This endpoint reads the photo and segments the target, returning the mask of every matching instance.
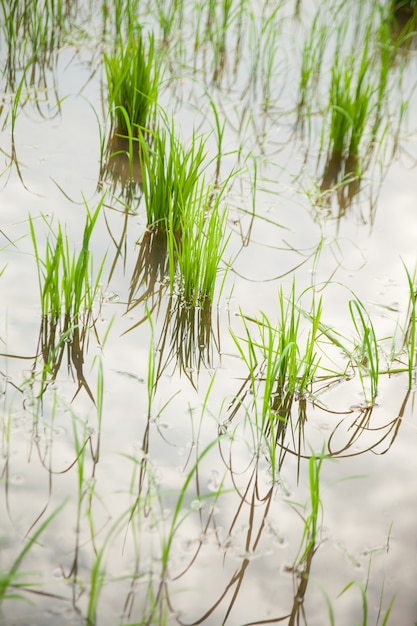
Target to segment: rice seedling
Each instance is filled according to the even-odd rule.
[[[69,368],[74,367],[76,372],[79,386],[77,392],[83,386],[93,400],[93,397],[85,379],[82,368],[84,347],[88,337],[87,331],[94,326],[93,308],[100,288],[99,283],[105,259],[101,262],[95,279],[92,278],[93,268],[89,248],[91,236],[100,212],[104,199],[104,195],[92,215],[85,202],[87,214],[84,230],[82,247],[78,255],[71,252],[67,235],[64,234],[59,224],[56,233],[43,215],[42,217],[49,231],[46,243],[45,258],[41,258],[37,236],[32,218],[29,219],[30,231],[35,254],[41,302],[42,320],[39,342],[39,349],[43,361],[41,393],[45,390],[48,378],[54,380],[60,368],[64,353],[67,351]]]
[[[142,184],[142,177],[139,136],[144,140],[155,121],[157,100],[160,80],[160,62],[156,55],[154,37],[150,33],[146,46],[142,29],[137,24],[128,28],[127,35],[119,34],[119,41],[116,50],[104,55],[104,64],[107,84],[109,111],[111,123],[111,129],[105,152],[106,162],[101,168],[101,179],[105,173],[113,179],[113,188],[119,180],[124,192],[128,192],[130,202],[134,193]]]
[[[301,55],[300,78],[298,88],[297,117],[297,125],[302,131],[306,122],[310,127],[311,121],[311,116],[316,94],[315,94],[322,70],[323,58],[328,39],[328,29],[327,24],[320,22],[320,13],[318,12],[314,18],[310,31],[305,41]]]
[[[301,514],[304,524],[303,533],[299,550],[292,569],[298,580],[292,608],[289,618],[288,624],[295,625],[298,621],[300,611],[302,611],[303,604],[307,591],[312,565],[313,557],[317,549],[317,544],[319,528],[319,513],[322,508],[320,496],[320,473],[322,464],[325,457],[322,454],[318,456],[312,454],[309,460],[309,467],[310,513],[306,518]],[[295,506],[300,506],[293,503],[291,503]]]
[[[403,347],[406,349],[407,355],[408,388],[411,390],[415,384],[416,374],[416,360],[417,356],[416,351],[416,343],[417,337],[416,333],[417,311],[417,297],[416,276],[416,272],[415,270],[412,276],[406,266],[404,265],[406,273],[409,291],[409,308],[407,316],[408,322],[404,338],[404,343]]]
[[[343,184],[362,177],[379,137],[384,137],[385,131],[383,127],[383,111],[387,96],[387,84],[390,61],[389,55],[384,53],[376,55],[372,46],[375,31],[372,14],[365,28],[361,56],[357,58],[355,49],[345,56],[339,53],[335,54],[334,61],[331,67],[328,108],[328,117],[324,115],[322,136],[328,135],[326,152],[327,158],[321,188],[323,192],[339,183]],[[345,37],[345,25],[339,31],[336,43],[336,50],[342,49]],[[327,134],[327,124],[329,129]]]
[[[226,228],[227,211],[220,208],[221,195],[212,195],[210,189],[201,185],[188,214],[184,214],[180,230],[181,236],[179,241],[171,235],[169,239],[170,257],[177,266],[178,270],[178,288],[181,298],[188,304],[192,306],[206,306],[211,304],[214,299],[216,283],[220,263],[223,257],[227,244],[228,238],[225,232]],[[175,285],[171,280],[171,294]]]
[[[349,310],[359,341],[356,345],[352,354],[357,371],[360,378],[365,398],[370,405],[374,404],[378,393],[379,373],[379,355],[378,344],[372,322],[364,306],[358,299],[349,301]],[[366,379],[369,380],[370,389],[368,394]]]
[[[139,151],[141,163],[143,191],[143,198],[145,203],[148,228],[155,229],[170,230],[177,235],[181,232],[182,223],[186,215],[191,215],[200,184],[205,156],[205,139],[192,136],[190,149],[185,149],[174,133],[174,128],[173,123],[169,132],[162,128],[158,128],[152,133],[150,146],[143,134],[139,132]]]
[[[202,461],[207,455],[212,448],[218,444],[218,438],[208,444],[198,456],[194,464],[188,473],[179,493],[174,509],[167,534],[164,539],[164,544],[162,548],[161,559],[161,580],[164,584],[168,573],[169,561],[173,540],[176,534],[186,518],[193,512],[193,509],[188,507],[184,510],[185,499],[192,480],[195,479]],[[215,492],[209,492],[206,497],[211,499],[215,502],[219,497],[223,489],[223,481],[220,481],[218,488]],[[203,494],[199,494],[200,499],[204,498]]]
[[[276,97],[277,73],[279,68],[278,55],[280,48],[280,43],[277,34],[280,30],[280,16],[282,5],[278,2],[278,6],[271,11],[270,15],[265,15],[261,21],[260,32],[254,34],[255,42],[253,45],[255,50],[255,55],[252,61],[252,81],[253,95],[255,102],[260,100],[264,120],[266,121],[267,114]]]
[[[155,8],[156,8],[157,18],[160,29],[161,29],[163,41],[165,45],[169,43],[172,32],[176,26],[181,26],[184,16],[184,0],[161,0],[157,0]]]
[[[253,419],[249,410],[249,420],[254,419],[254,431],[258,447],[266,443],[273,472],[281,466],[286,450],[284,443],[289,425],[293,438],[298,428],[298,454],[301,454],[301,447],[303,440],[303,425],[305,421],[305,401],[311,391],[320,361],[317,355],[317,342],[321,332],[320,328],[322,308],[321,301],[316,305],[313,298],[313,311],[310,316],[311,327],[306,338],[302,344],[300,323],[302,315],[295,298],[295,287],[294,282],[287,305],[281,288],[279,295],[279,319],[277,325],[273,325],[263,312],[259,318],[251,318],[241,315],[246,335],[244,339],[240,339],[231,331],[234,342],[249,371],[248,378],[239,392],[237,399],[232,404],[233,416],[243,401],[246,392],[245,388],[248,384],[251,390]],[[292,407],[294,400],[298,400],[300,404],[299,418],[296,426],[292,419]],[[249,329],[248,322],[253,322],[258,335],[255,339]],[[277,458],[276,449],[279,445],[281,451]]]
[[[22,593],[25,589],[31,587],[34,583],[25,581],[26,574],[20,570],[22,564],[25,558],[32,548],[38,541],[42,534],[59,514],[67,503],[65,501],[55,509],[40,525],[32,535],[21,550],[11,566],[8,570],[0,570],[0,606],[6,600],[24,600],[25,596]]]
[[[146,47],[142,29],[137,25],[129,29],[127,35],[120,34],[116,50],[104,55],[104,63],[107,85],[112,133],[125,137],[137,139],[139,129],[147,129],[151,128],[155,112],[155,107],[157,102],[160,79],[160,63],[156,55],[154,37],[150,33]]]
[[[109,39],[114,41],[115,39],[119,38],[121,34],[127,33],[133,29],[137,23],[139,12],[139,0],[103,0],[100,4],[103,27],[103,40],[108,33],[109,35]],[[113,32],[109,33],[110,28]]]
[[[335,62],[332,68],[329,104],[331,109],[329,139],[330,147],[329,152],[343,159],[353,159],[359,157],[359,149],[368,119],[371,95],[374,87],[368,81],[370,59],[368,53],[368,45],[363,50],[360,66],[356,77],[354,70],[354,58],[348,59],[341,63],[340,59],[336,57]]]

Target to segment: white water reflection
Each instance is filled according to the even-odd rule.
[[[148,421],[148,360],[151,336],[143,305],[125,310],[146,219],[142,212],[127,219],[125,258],[117,258],[114,242],[123,241],[124,208],[109,197],[105,215],[94,232],[92,249],[98,265],[107,251],[106,277],[115,258],[111,282],[102,286],[107,295],[97,323],[97,338],[102,339],[116,316],[104,348],[92,332],[83,370],[95,394],[97,355],[103,359],[105,388],[104,416],[100,430],[96,410],[82,389],[72,403],[77,386],[63,367],[38,414],[28,381],[33,361],[2,357],[2,498],[0,506],[1,568],[10,566],[27,537],[65,498],[69,502],[21,565],[24,573],[50,596],[29,594],[37,610],[15,600],[4,602],[1,624],[82,624],[87,613],[91,568],[104,544],[106,576],[98,609],[97,625],[107,626],[149,618],[149,589],[158,594],[162,553],[181,492],[200,453],[218,436],[218,425],[226,423],[229,448],[216,445],[198,462],[198,472],[189,481],[174,536],[164,592],[169,596],[170,623],[199,621],[216,626],[227,616],[230,625],[289,616],[299,580],[292,571],[303,533],[302,515],[309,511],[308,472],[303,462],[297,484],[298,458],[287,454],[267,509],[271,479],[262,449],[256,490],[252,483],[254,440],[248,420],[242,414],[228,423],[228,406],[247,375],[228,330],[239,331],[238,309],[248,316],[264,311],[274,323],[277,319],[279,286],[288,294],[294,267],[298,292],[314,283],[323,293],[325,322],[350,337],[353,332],[347,304],[354,292],[369,308],[379,338],[393,334],[397,321],[404,326],[408,291],[402,259],[412,273],[415,262],[415,180],[413,159],[392,163],[371,207],[370,181],[364,176],[363,189],[343,218],[336,221],[337,207],[322,207],[316,202],[313,164],[289,140],[292,114],[281,119],[281,112],[293,98],[293,84],[277,85],[280,106],[265,112],[255,103],[253,121],[238,134],[226,125],[224,145],[231,153],[221,161],[224,176],[237,164],[233,152],[242,145],[241,159],[260,156],[256,195],[250,185],[255,173],[249,167],[236,177],[230,197],[232,235],[227,253],[233,260],[219,305],[212,318],[210,366],[197,358],[181,369],[174,357],[160,374]],[[356,585],[338,597],[351,580],[367,586],[370,624],[376,622],[382,596],[382,616],[395,594],[392,624],[411,624],[417,617],[414,583],[417,573],[415,516],[417,487],[414,397],[410,397],[393,445],[382,456],[363,452],[382,437],[383,427],[400,414],[406,380],[383,379],[368,430],[345,452],[356,456],[324,463],[321,476],[322,524],[304,602],[308,625],[323,626],[328,618],[324,592],[330,597],[337,626],[350,626],[362,619],[360,590]],[[40,320],[38,289],[27,219],[43,213],[64,224],[74,247],[80,244],[85,215],[82,194],[93,209],[99,201],[100,142],[99,122],[106,133],[101,111],[99,71],[67,50],[59,56],[60,116],[42,122],[30,107],[16,119],[16,147],[25,188],[13,167],[2,191],[2,231],[16,244],[16,249],[2,239],[1,314],[1,352],[28,357],[35,354]],[[308,407],[305,453],[321,451],[338,421],[345,420],[332,439],[332,448],[342,454],[360,415],[362,389],[358,379],[342,382],[319,395],[320,404]],[[206,107],[192,107],[187,99],[200,105],[205,90],[186,77],[184,85],[176,78],[173,93],[182,89],[183,102],[171,100],[169,88],[161,96],[163,106],[174,108],[178,127],[189,133],[190,110],[203,131],[214,128]],[[192,331],[185,325],[182,345],[170,340],[178,318],[164,318],[171,305],[161,283],[161,297],[150,294],[143,302],[155,304],[154,337],[158,355],[177,354]],[[221,105],[236,127],[240,120],[240,96],[247,83],[247,65],[243,63],[232,94],[220,92]],[[82,500],[82,524],[77,528],[77,503]],[[415,151],[414,141],[403,142],[408,151]],[[112,525],[125,513],[125,517],[111,534]],[[407,77],[412,76],[414,59],[410,59]],[[0,135],[7,147],[8,127]],[[206,404],[205,400],[214,373],[215,379]],[[350,411],[348,418],[332,413]]]

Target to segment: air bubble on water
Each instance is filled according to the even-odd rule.
[[[23,483],[24,483],[24,476],[21,474],[15,474],[11,476],[10,481],[13,485],[19,485]]]
[[[208,489],[213,492],[217,492],[220,484],[219,481],[219,473],[215,470],[211,471],[211,476],[208,482]]]
[[[65,427],[61,426],[58,426],[53,429],[53,431],[54,437],[57,438],[63,437],[67,434],[67,430]]]
[[[57,579],[61,579],[63,578],[63,574],[61,568],[58,567],[54,569],[52,573],[53,578]]]

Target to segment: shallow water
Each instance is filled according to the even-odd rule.
[[[323,163],[317,169],[318,135],[309,142],[295,134],[295,112],[301,43],[317,10],[313,3],[284,2],[272,21],[277,44],[271,77],[263,83],[262,62],[251,75],[256,39],[272,10],[268,3],[244,14],[241,28],[229,29],[223,74],[213,64],[207,40],[195,55],[195,72],[187,37],[195,27],[192,9],[165,49],[166,79],[159,99],[185,144],[191,137],[191,124],[206,134],[215,128],[207,89],[225,123],[220,173],[224,180],[233,169],[243,168],[232,178],[227,192],[229,240],[219,281],[228,266],[224,287],[207,323],[200,310],[183,310],[158,273],[154,284],[146,281],[146,258],[139,255],[146,237],[146,217],[140,201],[129,203],[131,215],[124,214],[120,188],[105,180],[106,202],[90,241],[95,271],[107,254],[95,329],[84,352],[83,376],[93,396],[99,397],[101,363],[105,387],[102,415],[66,364],[66,356],[56,379],[38,401],[40,365],[34,366],[41,316],[36,268],[28,221],[31,215],[43,250],[47,232],[41,214],[64,226],[72,246],[80,248],[86,212],[83,197],[91,211],[100,203],[100,136],[107,137],[99,16],[79,11],[90,35],[58,52],[55,72],[46,72],[57,93],[48,92],[51,105],[43,118],[32,101],[17,113],[15,138],[19,170],[9,161],[11,123],[9,118],[0,136],[4,157],[0,262],[0,299],[2,460],[0,520],[1,570],[8,570],[28,540],[61,503],[65,506],[47,526],[19,565],[26,601],[8,598],[1,606],[1,624],[146,624],[217,624],[304,623],[315,626],[331,623],[330,604],[338,626],[360,623],[366,596],[369,624],[380,624],[394,596],[389,624],[413,624],[417,618],[416,454],[417,434],[413,387],[408,393],[407,373],[380,376],[376,406],[367,407],[359,377],[350,370],[334,384],[318,383],[307,400],[301,443],[288,435],[282,465],[272,473],[266,444],[259,445],[249,393],[235,414],[231,412],[248,373],[231,336],[244,334],[239,312],[251,318],[264,312],[273,324],[278,322],[280,286],[289,298],[293,277],[301,306],[310,310],[312,286],[323,299],[323,322],[349,339],[355,334],[347,303],[356,295],[369,312],[380,346],[380,370],[388,368],[393,335],[401,342],[409,298],[403,262],[412,274],[416,261],[415,165],[416,143],[412,116],[400,124],[396,116],[396,99],[403,97],[413,112],[416,58],[413,52],[403,57],[402,81],[392,92],[390,131],[362,178],[360,191],[342,212],[333,193],[328,207],[318,195]],[[321,466],[319,527],[315,550],[303,561],[303,529],[311,510],[308,456],[329,453]],[[323,364],[331,358],[341,372],[348,363],[341,351],[322,341]],[[150,407],[148,403],[149,350],[155,355],[157,382]],[[95,565],[100,571],[96,616],[93,604]],[[144,280],[136,283],[135,300],[127,305],[136,269]],[[214,134],[206,142],[212,158],[218,152]],[[156,18],[149,13],[147,21],[161,40]],[[321,126],[318,112],[308,118],[315,130]],[[291,413],[295,425],[301,404],[296,399]],[[263,106],[263,84],[270,90],[268,106]],[[394,85],[400,69],[394,66],[390,79]],[[399,148],[392,159],[389,152],[396,140]],[[121,257],[116,255],[117,242],[123,241]],[[257,165],[256,195],[253,186],[255,161]],[[347,2],[343,11],[356,12]]]

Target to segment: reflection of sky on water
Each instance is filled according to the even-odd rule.
[[[316,283],[332,278],[352,290],[371,309],[378,336],[393,332],[397,313],[385,313],[383,305],[396,306],[404,320],[407,286],[401,258],[412,273],[415,261],[415,177],[413,172],[394,162],[382,186],[372,228],[366,223],[370,205],[360,197],[350,216],[338,223],[312,211],[310,203],[286,184],[270,184],[274,194],[257,192],[256,219],[252,222],[232,208],[232,236],[228,252],[235,261],[220,303],[221,357],[214,356],[213,370],[220,364],[204,418],[200,424],[202,398],[172,364],[160,378],[153,411],[162,410],[160,420],[150,426],[149,454],[155,479],[154,489],[173,513],[178,492],[196,459],[193,444],[199,438],[199,451],[217,436],[217,423],[227,419],[227,405],[240,386],[246,369],[230,354],[236,351],[227,329],[236,327],[239,306],[248,316],[263,311],[276,320],[279,285],[290,285],[291,275],[278,279],[307,258],[295,274],[299,292],[311,283],[313,269]],[[323,540],[314,558],[305,604],[310,626],[322,626],[326,608],[319,585],[331,596],[338,626],[360,620],[360,592],[356,587],[335,598],[352,579],[366,584],[370,559],[369,610],[374,619],[383,586],[384,608],[395,593],[394,623],[412,623],[417,614],[413,584],[417,574],[416,539],[414,519],[417,470],[414,451],[417,443],[410,399],[397,439],[385,456],[369,454],[324,464],[322,472]],[[18,246],[3,253],[7,267],[0,281],[2,308],[0,335],[10,353],[32,355],[36,349],[39,309],[36,276],[26,216],[42,212],[65,224],[75,246],[84,225],[83,192],[91,208],[96,206],[100,151],[98,125],[91,104],[99,111],[98,74],[87,83],[92,70],[77,63],[68,65],[69,56],[62,54],[59,76],[62,101],[60,116],[47,122],[20,113],[15,130],[22,176],[30,191],[24,189],[14,170],[2,193],[2,229]],[[61,408],[56,414],[52,436],[49,432],[50,402],[46,403],[46,425],[36,448],[26,396],[8,390],[3,419],[11,418],[10,442],[2,445],[10,456],[7,471],[7,512],[4,496],[0,508],[0,536],[8,538],[1,555],[5,562],[14,559],[15,547],[47,504],[49,513],[65,497],[70,498],[66,509],[23,565],[29,573],[42,562],[43,578],[52,592],[71,598],[71,584],[53,580],[59,562],[69,571],[74,547],[76,472],[60,473],[74,462],[74,444],[68,412]],[[104,304],[98,327],[102,337],[114,312],[117,317],[102,356],[105,369],[105,410],[101,439],[101,454],[95,477],[98,496],[96,519],[104,538],[108,524],[132,502],[128,492],[136,463],[124,455],[140,455],[147,413],[147,362],[150,339],[147,322],[124,334],[144,314],[133,310],[123,318],[123,305]],[[182,524],[173,544],[172,571],[182,571],[201,540],[199,556],[184,576],[169,584],[173,606],[182,612],[186,623],[198,618],[216,602],[244,560],[251,508],[227,493],[215,505],[215,522],[204,532],[196,510]],[[281,473],[291,495],[279,490],[268,515],[256,559],[251,557],[229,623],[239,625],[256,618],[269,619],[289,613],[294,587],[292,573],[284,569],[293,564],[302,534],[303,523],[286,500],[308,503],[307,475],[304,470],[296,487],[296,458],[287,456]],[[130,217],[125,271],[118,264],[110,288],[124,300],[129,290],[129,272],[138,256],[135,244],[143,231],[144,215]],[[352,333],[347,304],[352,295],[343,286],[323,289],[325,321]],[[381,381],[379,403],[371,422],[382,425],[397,417],[404,394],[403,380]],[[248,430],[238,429],[232,451],[240,491],[248,485],[251,440]],[[34,615],[34,624],[81,623],[67,602],[42,600],[47,614]],[[316,451],[339,417],[314,409],[305,430]],[[104,590],[99,623],[111,626],[122,605],[120,589],[109,584]],[[346,409],[359,400],[359,388],[341,384],[322,398],[328,406]],[[223,477],[224,465],[215,447],[200,465],[200,491],[209,491],[214,472]],[[121,529],[109,558],[110,574],[124,573],[133,560],[122,549],[124,533]],[[96,415],[87,397],[78,395],[73,410],[97,434]],[[30,373],[31,361],[9,360],[4,372],[17,384]],[[286,179],[299,172],[301,161],[290,147],[273,158],[286,164]],[[110,244],[104,221],[94,233],[93,251],[100,260]],[[159,526],[145,521],[141,540],[160,547]],[[57,394],[69,403],[76,388],[61,375],[56,382]],[[5,626],[14,615],[33,615],[25,605],[4,604]],[[281,170],[273,166],[263,169],[259,187],[267,186],[266,179],[280,179]],[[230,591],[226,601],[203,623],[217,626],[234,590]],[[91,545],[81,552],[80,571],[87,580]],[[122,230],[122,216],[114,213],[108,216],[118,236]],[[264,505],[258,504],[252,528],[259,529]],[[200,390],[208,389],[210,374],[199,372]],[[355,450],[371,444],[374,432],[362,436]],[[323,234],[324,245],[316,266],[312,256]],[[243,247],[239,228],[250,230],[249,244]],[[186,126],[190,111],[178,111],[178,123]],[[163,313],[155,322],[155,340],[163,328]],[[89,367],[97,347],[93,339],[86,360]],[[145,596],[145,582],[138,582],[138,601]],[[279,129],[272,127],[270,140],[283,139]],[[243,204],[250,194],[237,194],[236,204]],[[196,497],[195,479],[190,484],[190,501]],[[55,185],[55,181],[76,203],[70,203]],[[239,515],[230,537],[227,533],[238,510]],[[232,132],[224,144],[236,145]],[[48,466],[56,472],[49,483]],[[85,609],[86,595],[80,596],[80,605]],[[92,472],[91,458],[84,469]],[[228,476],[224,488],[233,487]]]

